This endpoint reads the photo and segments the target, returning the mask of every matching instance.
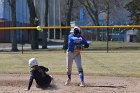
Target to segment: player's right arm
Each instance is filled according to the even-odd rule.
[[[23,90],[27,91],[30,90],[31,86],[32,86],[33,80],[34,79],[33,76],[32,72],[30,72],[30,77],[28,85],[28,88]]]
[[[31,87],[33,82],[33,76],[31,75],[29,80],[28,89],[29,91]]]

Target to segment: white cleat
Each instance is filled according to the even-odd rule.
[[[85,87],[85,83],[83,82],[81,82],[80,85],[80,87]]]
[[[71,81],[72,80],[68,79],[67,80],[65,83],[65,85],[69,85]]]

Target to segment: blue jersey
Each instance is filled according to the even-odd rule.
[[[88,45],[86,44],[90,45],[88,44],[86,39],[80,35],[78,35],[70,34],[68,37],[68,53],[69,51],[73,52],[74,51],[74,47],[77,45]]]

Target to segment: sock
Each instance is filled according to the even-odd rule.
[[[79,78],[82,83],[84,80],[84,76],[83,72],[79,72]]]
[[[68,79],[72,80],[71,79],[71,75],[68,75]]]

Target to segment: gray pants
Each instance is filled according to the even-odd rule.
[[[81,56],[80,52],[67,52],[66,56],[66,60],[67,74],[70,75],[71,75],[72,69],[73,60],[75,60],[76,66],[79,73],[84,71],[83,70],[81,63]]]

